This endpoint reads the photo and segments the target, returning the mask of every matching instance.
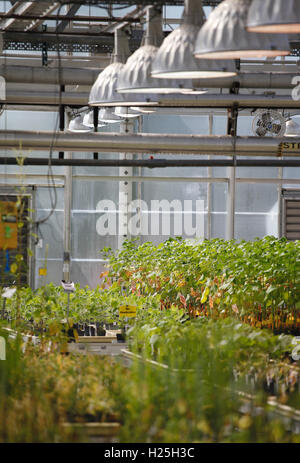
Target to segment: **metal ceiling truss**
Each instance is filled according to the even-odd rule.
[[[7,13],[7,18],[2,20],[0,26],[3,31],[8,30],[23,30],[28,31],[36,29],[44,20],[43,16],[51,13],[59,7],[59,2],[56,2],[43,0],[41,1],[37,1],[27,2],[17,1],[13,4],[11,8]],[[27,14],[34,14],[37,18],[33,20],[25,20],[21,17]],[[16,15],[18,17],[9,17],[10,14]]]
[[[67,52],[96,53],[112,53],[113,49],[113,34],[101,35],[103,34],[65,33],[57,34],[53,32],[32,32],[30,33],[13,31],[15,32],[5,32],[3,39],[3,50],[38,51],[43,51],[46,43],[48,52],[56,52],[54,51]],[[140,45],[142,39],[143,31],[138,29],[133,29],[130,41],[130,46],[131,52],[134,52]],[[291,56],[300,57],[300,41],[293,41],[291,44]]]
[[[58,4],[59,3],[63,5],[75,4],[86,5],[104,5],[111,6],[126,5],[130,6],[139,4],[140,5],[149,5],[153,4],[162,5],[176,5],[181,6],[184,4],[184,0],[155,0],[154,2],[150,0],[116,0],[118,1],[112,0],[85,0],[87,1],[81,0],[58,0]],[[217,6],[223,0],[203,0],[203,6]],[[34,0],[29,3],[36,3],[40,4],[47,3],[47,0]],[[26,0],[21,0],[15,3],[26,3]]]
[[[114,39],[113,34],[109,33],[100,35],[101,34],[84,34],[62,33],[58,34],[54,32],[33,32],[29,33],[23,32],[17,32],[5,32],[3,39],[3,50],[10,50],[43,51],[46,43],[48,53],[57,51],[64,52],[101,53],[112,53],[114,45]],[[134,29],[131,34],[131,38],[128,42],[132,53],[140,46],[143,34],[143,30]]]
[[[97,54],[102,53],[112,53],[113,49],[113,22],[116,26],[119,22],[126,22],[129,27],[131,23],[139,23],[141,14],[140,8],[153,3],[158,6],[167,5],[178,5],[183,6],[183,0],[158,0],[154,2],[147,0],[139,0],[137,9],[123,17],[113,18],[114,7],[131,6],[137,6],[136,0],[120,0],[116,2],[112,0],[92,0],[88,1],[76,0],[71,1],[61,0],[55,1],[43,0],[27,1],[15,1],[8,12],[0,15],[0,30],[4,31],[3,41],[3,50],[10,50],[52,52],[56,51],[72,53],[76,52]],[[97,5],[111,7],[110,16],[102,17],[103,23],[108,23],[109,27],[91,33],[90,28],[85,30],[73,28],[66,35],[64,31],[71,21],[76,21],[76,14],[81,5]],[[142,35],[142,29],[132,29],[132,36],[130,46],[132,53],[140,46]],[[292,40],[291,45],[292,56],[300,56],[300,41]],[[57,26],[40,31],[44,21],[50,18],[57,21]],[[204,6],[217,6],[221,0],[203,0]],[[94,15],[81,19],[88,21],[95,21]],[[60,5],[70,5],[69,9],[61,8]]]

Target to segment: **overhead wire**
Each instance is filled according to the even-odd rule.
[[[58,136],[60,129],[60,114],[62,106],[62,67],[61,52],[60,47],[58,26],[59,22],[59,18],[62,8],[65,6],[66,2],[60,1],[60,5],[57,10],[56,17],[56,23],[55,34],[57,47],[58,73],[58,84],[59,88],[58,93],[58,110],[54,127],[52,140],[49,149],[48,162],[47,181],[49,193],[50,201],[50,212],[46,216],[36,221],[32,224],[36,227],[36,235],[41,235],[40,225],[48,221],[54,213],[56,209],[57,203],[57,193],[55,180],[53,170],[52,163],[54,146]]]

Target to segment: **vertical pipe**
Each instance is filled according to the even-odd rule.
[[[282,231],[283,233],[282,227],[282,223],[283,219],[282,214],[282,188],[283,186],[281,182],[277,185],[278,199],[278,238],[280,238],[283,236]],[[278,179],[282,180],[283,178],[283,169],[284,168],[280,167],[278,169]]]
[[[143,228],[142,225],[143,216],[142,215],[142,183],[140,180],[137,185],[137,197],[139,206],[138,212],[140,228],[139,234],[141,238]],[[142,134],[143,128],[143,117],[141,114],[138,119],[138,132]],[[138,167],[138,176],[141,177],[142,175],[142,167]],[[138,159],[142,159],[144,155],[140,154],[139,153],[138,158]]]
[[[119,221],[118,246],[120,250],[125,240],[130,238],[128,227],[129,219],[129,205],[132,200],[132,182],[127,181],[125,177],[131,177],[133,174],[133,167],[119,167],[119,176],[124,177],[124,181],[119,181]],[[122,121],[120,125],[120,133],[134,133],[134,122],[127,120]],[[130,153],[120,153],[119,157],[122,161],[122,159],[133,159],[133,155]]]
[[[211,182],[208,182],[207,191],[207,239],[211,240],[212,220],[212,186]],[[209,113],[209,135],[213,135],[213,114]],[[208,167],[208,177],[211,178],[213,170],[212,167]],[[211,159],[211,155],[207,158]]]
[[[60,105],[59,112],[59,127],[60,131],[64,131],[65,129],[65,109],[64,105]],[[59,159],[64,159],[64,152],[59,152]],[[63,92],[65,91],[65,86],[63,85],[60,86],[60,91]]]
[[[228,184],[227,209],[227,214],[226,235],[226,239],[229,240],[234,239],[235,235],[235,194],[236,172],[236,167],[227,167],[229,181]]]
[[[99,113],[99,109],[96,105],[93,109],[93,116],[94,132],[98,132],[98,127]],[[96,152],[93,153],[93,158],[96,159],[98,159],[98,153]]]
[[[71,281],[70,275],[71,255],[71,222],[72,200],[72,174],[73,174],[71,166],[66,166],[65,169],[64,199],[64,245],[63,268],[63,279],[66,283]],[[64,116],[65,122],[68,128],[70,120],[68,113],[64,111]],[[72,159],[72,152],[66,152],[65,155],[66,159]],[[66,15],[71,7],[68,5],[66,5]],[[72,27],[72,23],[69,23],[68,28]],[[68,303],[69,305],[69,298]],[[69,54],[72,55],[72,53]]]
[[[72,166],[66,166],[65,169],[64,199],[64,247],[63,270],[63,280],[67,282],[71,282],[70,275],[71,248],[71,222],[72,200]],[[65,155],[66,159],[72,159],[72,152],[66,152]],[[67,114],[67,124],[69,124],[69,118]]]
[[[227,204],[227,212],[226,235],[226,239],[230,240],[235,238],[235,201],[236,179],[236,167],[228,167],[227,169],[229,181],[228,183]],[[228,119],[227,134],[236,137],[237,133],[237,123],[238,111],[236,107],[228,109]]]

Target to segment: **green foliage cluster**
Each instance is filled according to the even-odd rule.
[[[151,296],[149,297],[139,297],[133,294],[127,296],[122,294],[120,286],[114,282],[109,288],[105,289],[97,288],[93,291],[87,287],[81,288],[77,283],[75,292],[70,294],[69,307],[69,317],[66,321],[68,301],[68,297],[62,287],[58,287],[52,284],[47,285],[34,291],[30,288],[19,288],[15,294],[11,299],[7,299],[5,308],[13,327],[18,314],[19,316],[18,325],[20,330],[28,332],[28,330],[36,334],[47,332],[52,336],[59,333],[62,328],[66,325],[72,326],[76,323],[88,322],[92,321],[107,324],[115,322],[120,322],[119,317],[119,307],[123,304],[135,305],[138,308],[159,307],[159,298]]]
[[[45,350],[27,346],[26,352],[23,352],[21,336],[14,340],[8,339],[4,331],[0,331],[0,335],[6,338],[6,360],[0,362],[0,442],[68,442],[82,438],[78,435],[74,436],[62,424],[66,422],[78,422],[95,421],[99,422],[118,421],[120,417],[116,404],[107,386],[108,376],[110,385],[114,376],[121,369],[124,376],[124,368],[107,358],[103,359],[93,356],[67,356],[56,353],[50,353]]]
[[[163,312],[154,310],[145,312],[127,332],[131,349],[136,352],[163,363],[171,364],[174,368],[196,368],[200,358],[212,356],[218,356],[224,363],[224,367],[232,370],[233,366],[239,365],[244,371],[248,371],[250,366],[264,368],[271,359],[276,360],[284,358],[285,354],[290,354],[293,349],[293,337],[288,335],[274,335],[268,330],[261,330],[242,323],[232,318],[213,320],[205,317],[189,320],[180,317],[177,310],[174,308],[169,311]]]
[[[265,389],[266,377],[275,381],[277,399],[285,405],[299,409],[299,377],[292,376],[289,361],[293,349],[292,336],[259,329],[264,326],[282,331],[299,327],[299,242],[292,243],[270,237],[252,243],[216,240],[200,243],[171,239],[158,246],[148,243],[138,247],[127,241],[122,251],[114,256],[110,252],[109,273],[104,273],[104,284],[95,290],[77,287],[70,297],[69,325],[87,320],[103,323],[119,322],[119,306],[125,304],[137,306],[137,318],[124,322],[130,325],[127,334],[130,349],[140,358],[126,369],[121,363],[93,356],[71,356],[49,351],[49,342],[41,342],[37,348],[28,345],[24,352],[19,337],[16,342],[8,341],[8,360],[0,363],[0,442],[45,442],[74,441],[80,437],[68,434],[62,423],[66,421],[84,422],[118,420],[121,424],[120,442],[299,442],[299,434],[294,432],[292,420],[287,424],[270,410],[268,403],[269,390]],[[28,325],[49,334],[52,340],[66,318],[67,297],[62,288],[49,285],[34,291],[20,287],[12,299],[7,300],[6,309],[11,319],[21,318],[20,329]]]
[[[300,241],[290,242],[283,238],[266,237],[252,242],[225,241],[218,239],[200,242],[171,238],[157,246],[149,242],[136,247],[134,242],[127,242],[119,253],[114,254],[108,249],[104,250],[109,257],[109,276],[127,288],[128,293],[142,295],[160,295],[162,308],[168,308],[173,304],[188,311],[191,316],[204,315],[216,318],[232,316],[258,327],[266,327],[280,331],[284,330],[292,332],[300,329]]]
[[[182,370],[172,370],[143,363],[135,363],[131,369],[131,374],[126,380],[126,384],[119,382],[115,382],[111,389],[120,410],[122,421],[120,441],[130,443],[134,442],[161,443],[230,443],[285,443],[300,442],[299,435],[293,431],[293,427],[289,428],[288,420],[284,423],[280,417],[272,415],[268,409],[265,394],[257,394],[252,401],[244,400],[234,383],[228,381],[228,376],[222,372],[222,364],[217,361],[213,364],[213,368],[206,368],[207,357],[203,357],[197,370],[190,371]]]
[[[284,335],[276,336],[267,330],[256,329],[231,318],[224,320],[214,320],[203,317],[193,320],[188,319],[184,312],[173,307],[167,311],[148,310],[142,313],[136,323],[128,332],[130,349],[144,359],[132,366],[133,380],[126,386],[126,390],[116,383],[117,390],[112,388],[120,407],[122,418],[125,424],[122,428],[121,437],[125,442],[130,442],[133,437],[139,442],[161,442],[296,442],[299,437],[288,430],[288,426],[270,413],[268,402],[269,391],[265,389],[266,378],[276,382],[277,401],[300,409],[299,386],[290,375],[289,362],[284,363],[285,353],[292,353],[291,336]],[[154,360],[160,363],[150,363]],[[248,401],[249,393],[252,398]]]

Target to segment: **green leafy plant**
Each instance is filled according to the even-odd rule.
[[[222,241],[218,239],[194,244],[189,241],[171,238],[157,246],[149,242],[137,247],[134,242],[127,242],[121,251],[114,254],[108,249],[104,250],[109,258],[107,279],[116,281],[126,289],[128,294],[147,295],[160,295],[162,309],[167,309],[173,305],[184,309],[190,317],[205,316],[216,318],[234,317],[253,326],[262,328],[266,327],[278,332],[284,331],[296,334],[300,331],[300,241],[289,242],[284,238],[267,237],[251,242]]]

